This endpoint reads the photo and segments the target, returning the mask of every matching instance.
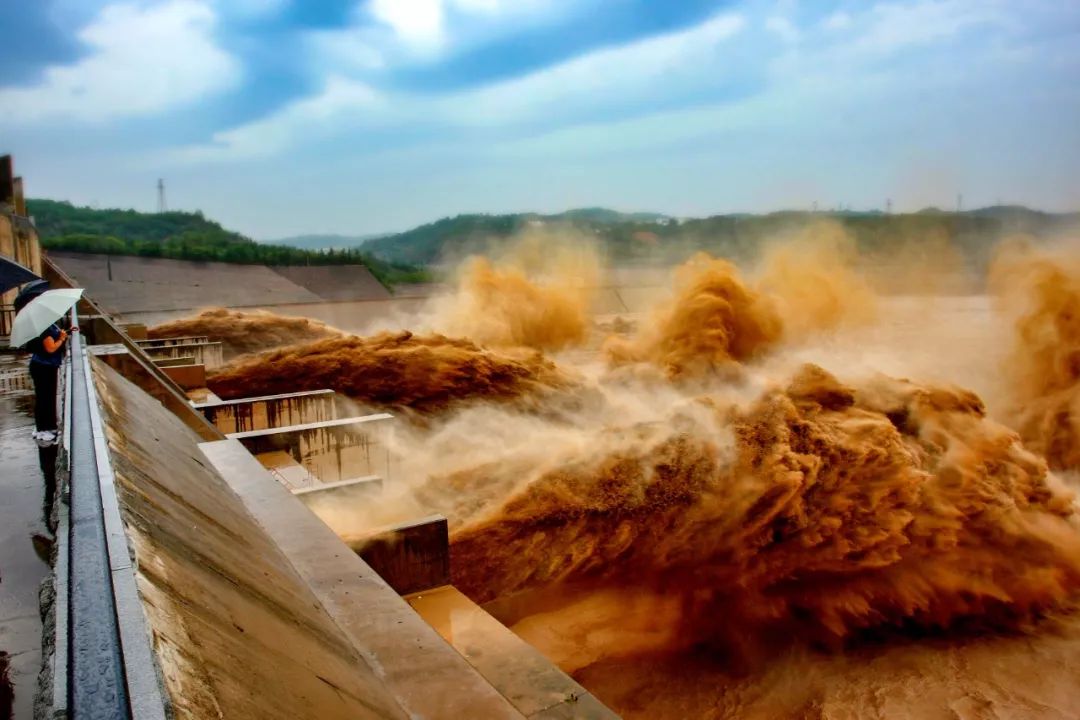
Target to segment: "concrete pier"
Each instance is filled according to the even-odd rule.
[[[140,342],[142,348],[149,358],[156,360],[173,358],[192,357],[196,364],[205,365],[208,370],[216,369],[224,364],[223,344],[219,342],[191,342],[161,345],[147,345]]]
[[[591,720],[617,720],[618,716],[572,679],[454,587],[446,586],[410,595],[406,598],[412,607],[486,679],[506,697],[523,716],[536,720],[554,720],[558,718],[587,718]]]
[[[388,585],[317,518],[281,486],[273,482],[237,440],[202,444],[202,453],[227,482],[309,588],[317,607],[322,608],[337,626],[339,640],[356,648],[379,672],[379,680],[410,717],[437,718],[520,718],[524,717],[426,624]],[[302,717],[325,717],[308,707]]]
[[[281,463],[280,453],[285,453],[312,476],[324,483],[333,483],[373,475],[391,477],[391,456],[386,442],[393,416],[383,413],[370,415],[228,434],[228,437],[238,440],[256,457],[268,456],[268,461],[278,467]]]
[[[397,592],[404,595],[450,584],[450,557],[448,524],[445,517],[435,515],[376,529],[361,537],[345,537],[347,544],[371,566]]]
[[[199,410],[222,432],[227,434],[269,429],[335,420],[340,416],[341,399],[332,389],[321,390],[197,403],[193,406]]]

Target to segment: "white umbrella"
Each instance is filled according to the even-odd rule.
[[[59,289],[46,291],[32,300],[18,312],[13,323],[8,345],[15,348],[21,347],[39,336],[77,303],[83,293],[82,287],[73,289]]]

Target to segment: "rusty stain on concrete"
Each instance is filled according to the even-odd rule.
[[[342,399],[332,390],[320,390],[201,403],[195,406],[225,434],[291,426],[337,419]]]

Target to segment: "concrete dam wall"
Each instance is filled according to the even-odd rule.
[[[197,262],[158,258],[114,256],[99,254],[54,252],[48,255],[70,277],[89,292],[103,309],[115,314],[187,310],[214,305],[233,307],[342,301],[365,301],[390,299],[390,292],[362,265],[315,267],[275,267],[214,262]]]
[[[96,363],[97,386],[106,414],[108,440],[130,544],[138,562],[138,586],[153,635],[158,662],[177,717],[300,717],[310,712],[327,717],[404,718],[404,713],[356,650],[341,640],[333,621],[219,474],[212,470],[198,452],[199,438],[156,402],[102,363]]]

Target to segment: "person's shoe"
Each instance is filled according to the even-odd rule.
[[[43,448],[52,446],[56,444],[58,440],[57,433],[54,431],[49,431],[39,431],[35,434],[34,438],[38,445],[38,446]]]

